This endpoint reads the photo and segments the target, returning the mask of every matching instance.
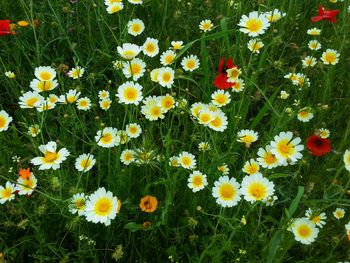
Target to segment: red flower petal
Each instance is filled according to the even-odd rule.
[[[312,135],[307,138],[307,147],[313,155],[318,156],[322,156],[330,152],[331,150],[331,145],[330,140],[322,138],[316,135]]]

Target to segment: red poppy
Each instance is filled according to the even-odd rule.
[[[307,147],[310,151],[312,155],[318,156],[322,156],[330,152],[331,150],[331,145],[330,140],[323,138],[320,137],[316,135],[312,135],[307,138]]]
[[[226,81],[228,80],[227,73],[227,69],[230,69],[236,66],[233,63],[232,58],[228,58],[227,60],[227,64],[225,66],[225,60],[226,59],[222,58],[219,63],[218,70],[218,74],[215,79],[214,81],[214,85],[219,89],[224,89],[224,90],[232,88],[235,84],[235,83],[230,82]]]
[[[11,30],[10,29],[10,20],[0,20],[0,36],[3,35],[7,35],[12,34]]]
[[[313,22],[317,22],[321,20],[328,20],[332,22],[332,23],[336,23],[336,19],[335,17],[340,11],[338,9],[334,10],[326,10],[321,6],[323,5],[319,5],[318,10],[318,16],[312,17],[311,20]]]

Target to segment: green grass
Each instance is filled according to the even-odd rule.
[[[66,147],[71,154],[58,170],[33,170],[39,184],[31,197],[18,196],[0,207],[0,252],[4,253],[7,262],[111,262],[117,246],[122,245],[124,254],[120,262],[235,262],[239,260],[243,262],[335,262],[350,259],[350,252],[344,226],[350,219],[349,201],[350,173],[344,168],[343,154],[349,147],[350,118],[349,95],[350,14],[346,11],[350,1],[332,4],[327,1],[304,1],[300,0],[280,1],[234,1],[235,5],[230,7],[229,1],[144,0],[143,6],[129,4],[124,0],[124,8],[119,14],[109,15],[102,1],[79,0],[75,5],[63,0],[28,1],[24,0],[12,1],[0,0],[0,19],[39,21],[39,27],[16,28],[17,35],[0,37],[0,109],[9,113],[14,120],[7,132],[0,132],[0,185],[5,185],[6,181],[16,181],[18,169],[29,165],[31,159],[41,155],[37,147],[51,140],[58,141],[58,148]],[[149,80],[149,71],[159,66],[159,54],[156,58],[142,57],[148,65],[146,75],[137,82],[143,86],[143,96],[172,93],[176,99],[185,98],[190,103],[199,102],[210,103],[211,93],[217,89],[212,85],[220,58],[230,56],[241,69],[246,88],[242,93],[231,93],[231,103],[223,109],[229,120],[228,128],[222,133],[213,131],[190,118],[189,107],[184,110],[177,108],[168,112],[163,120],[149,122],[141,113],[140,106],[124,105],[116,102],[117,87],[127,80],[121,72],[114,69],[111,63],[118,58],[117,46],[128,42],[142,45],[147,36],[159,39],[160,53],[169,48],[171,40],[183,40],[186,45],[171,68],[176,69],[176,79],[171,89],[163,88]],[[278,201],[271,208],[260,203],[250,204],[243,200],[233,208],[221,208],[210,193],[214,183],[220,176],[217,166],[226,163],[230,169],[230,176],[241,182],[244,176],[242,165],[251,158],[256,158],[258,148],[263,147],[282,131],[292,131],[301,138],[304,145],[307,137],[323,126],[331,131],[332,152],[323,157],[315,157],[304,150],[302,159],[295,165],[277,167],[263,172],[274,184]],[[75,87],[92,100],[94,106],[87,112],[77,110],[75,105],[58,105],[54,110],[40,113],[35,110],[19,109],[18,99],[22,93],[30,90],[29,83],[34,77],[34,67],[50,65],[58,70],[58,87],[52,92],[58,96]],[[123,201],[121,211],[108,227],[101,224],[94,224],[68,212],[69,199],[77,192],[92,193],[99,187],[104,187]],[[287,13],[286,17],[273,24],[261,38],[265,45],[259,54],[252,54],[247,48],[248,36],[239,31],[238,23],[242,15],[255,10],[271,12],[275,7]],[[290,219],[304,216],[305,210],[310,207],[327,213],[327,222],[312,245],[301,245],[286,228]],[[94,136],[103,125],[123,129],[131,122],[138,122],[143,128],[142,136],[124,145],[108,149],[97,146]],[[183,151],[193,152],[197,159],[197,168],[208,176],[208,187],[194,194],[187,186],[188,170],[168,166],[169,158]],[[141,147],[152,151],[163,158],[146,165],[123,165],[120,161],[121,150]],[[326,48],[336,49],[340,54],[339,64],[327,67],[320,62],[313,68],[303,70],[301,60],[304,56],[314,54],[318,59]],[[316,15],[319,2],[331,9],[340,9],[337,25],[322,21],[316,24],[311,24],[310,17]],[[81,174],[74,167],[75,157],[92,151],[97,163],[89,173]],[[253,129],[259,132],[259,140],[248,149],[236,141],[237,132],[243,129]],[[282,76],[294,71],[306,73],[312,85],[299,90]],[[139,208],[140,198],[148,194],[156,196],[159,203],[158,209],[152,214],[143,213]],[[191,54],[198,55],[202,66],[192,73],[183,71],[180,64],[182,57]],[[134,37],[127,33],[126,25],[129,20],[137,17],[144,21],[146,28],[142,36]],[[313,37],[306,34],[307,29],[315,26],[323,30],[318,39],[322,44],[322,49],[312,53],[306,45]],[[99,109],[97,93],[103,89],[109,90],[113,101],[111,108],[106,112]],[[71,80],[60,70],[66,64],[69,68],[79,65],[86,69],[83,79]],[[297,121],[296,112],[306,106],[313,108],[314,117],[308,124]],[[204,34],[199,31],[198,25],[202,19],[211,19],[216,27],[212,31]],[[35,123],[40,125],[42,133],[34,138],[27,134],[28,127]],[[332,213],[337,206],[346,209],[345,219],[336,220]],[[205,153],[198,152],[198,144],[201,140],[209,142],[213,149]],[[6,78],[4,74],[7,70],[15,71],[17,78],[13,80]],[[282,89],[290,93],[288,100],[282,100],[278,97]],[[81,234],[93,240],[95,245],[80,239]],[[148,220],[153,224],[146,230],[141,224]],[[284,111],[287,106],[294,110],[290,116]],[[16,155],[22,159],[15,164],[11,158]],[[294,100],[300,100],[300,107],[293,106]],[[247,219],[247,225],[241,223],[242,215]],[[327,110],[322,109],[321,105],[329,105]]]

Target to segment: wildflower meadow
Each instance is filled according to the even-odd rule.
[[[0,0],[0,263],[39,262],[191,262],[342,263],[350,260],[350,0],[289,0],[283,1],[203,0]]]

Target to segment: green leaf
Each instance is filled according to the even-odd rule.
[[[131,223],[127,223],[124,227],[124,229],[126,229],[132,232],[137,232],[135,231],[143,230],[144,227],[140,224],[138,224],[134,222],[129,222]]]

